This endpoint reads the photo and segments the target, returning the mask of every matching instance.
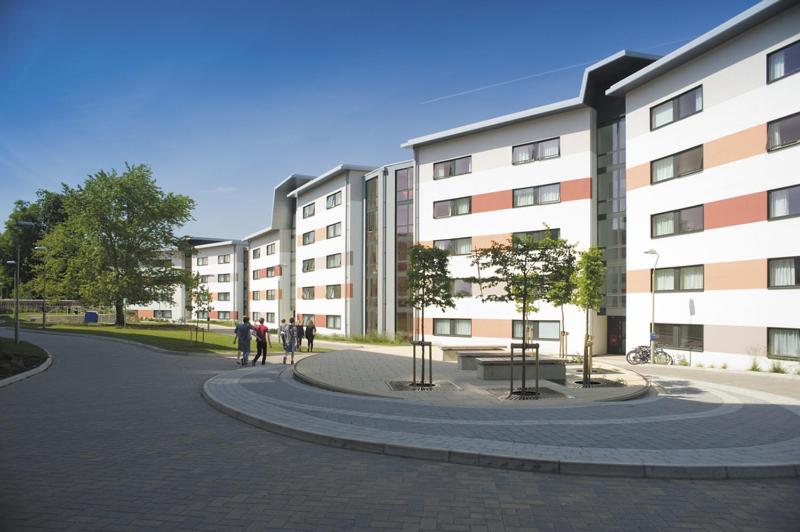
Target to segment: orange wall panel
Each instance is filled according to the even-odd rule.
[[[583,179],[578,179],[561,182],[560,188],[561,202],[567,201],[587,199],[591,199],[592,195],[592,185],[591,178],[581,178]]]
[[[754,289],[766,289],[768,282],[768,264],[766,259],[751,260],[706,264],[704,268],[704,282],[705,290],[731,290]]]
[[[710,168],[760,154],[766,153],[767,133],[767,127],[765,123],[709,142],[704,144],[703,163],[704,168]]]
[[[509,209],[513,207],[513,190],[504,190],[502,191],[480,194],[472,196],[472,213],[476,213],[487,212],[505,209]]]
[[[634,293],[651,292],[651,276],[652,274],[650,269],[643,269],[641,270],[628,270],[626,273],[626,291],[629,293]]]
[[[767,191],[739,196],[705,204],[704,211],[704,229],[711,229],[767,220]]]
[[[628,191],[650,185],[651,177],[650,173],[651,169],[651,164],[648,162],[635,166],[626,168],[626,190]]]

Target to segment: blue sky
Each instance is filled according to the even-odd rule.
[[[753,5],[753,0],[569,2],[500,1],[305,1],[173,0],[99,1],[0,0],[0,218],[6,219],[16,199],[32,199],[37,188],[60,189],[60,183],[76,184],[99,169],[123,168],[125,161],[150,164],[162,188],[191,195],[197,202],[195,220],[183,229],[188,234],[238,238],[269,224],[273,187],[290,173],[318,174],[342,162],[376,165],[411,158],[411,152],[398,146],[409,138],[577,95],[582,69],[564,67],[594,61],[623,48],[664,54]],[[440,97],[557,69],[563,70],[451,98]]]

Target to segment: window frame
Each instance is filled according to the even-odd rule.
[[[172,318],[172,310],[170,309],[158,309],[154,310],[154,319],[158,319],[171,320]],[[164,313],[168,313],[168,315],[164,315]]]
[[[205,257],[197,257],[196,260],[196,265],[199,266],[207,266],[208,264],[208,256],[203,256]]]
[[[261,301],[261,291],[257,290],[253,290],[252,292],[251,290],[251,300],[254,301]]]
[[[305,287],[301,287],[301,299],[304,300],[314,300],[315,298],[315,287],[313,286],[303,286]],[[310,296],[312,297],[307,297],[306,298],[307,292],[310,288]]]
[[[251,280],[257,280],[261,279],[260,273],[260,269],[255,269],[253,270],[252,271]]]
[[[339,190],[326,196],[326,210],[332,209],[342,204],[342,192],[343,191]]]
[[[304,259],[302,262],[301,267],[301,272],[303,273],[307,273],[315,271],[315,265],[316,261],[313,257],[308,259]],[[310,264],[311,268],[306,267]]]
[[[528,236],[533,239],[534,243],[545,239],[547,236],[538,236],[538,234],[551,233],[551,237],[554,239],[560,239],[560,228],[550,228],[548,229],[537,230],[527,231],[520,231],[512,233],[512,239],[520,239],[524,236]],[[536,233],[536,236],[532,235],[532,233]],[[555,232],[555,235],[552,234]]]
[[[796,256],[789,256],[768,258],[767,279],[767,288],[770,290],[789,290],[800,289],[800,280],[797,278],[800,277],[800,255]],[[781,260],[786,260],[789,259],[793,259],[795,263],[795,284],[789,285],[770,285],[770,268],[772,261]]]
[[[433,329],[432,333],[434,336],[455,337],[462,337],[469,338],[473,337],[472,330],[472,319],[468,318],[433,318]],[[455,334],[456,328],[454,323],[458,321],[468,321],[470,324],[470,335]],[[436,333],[436,321],[449,321],[449,334],[440,334]]]
[[[533,186],[516,188],[512,190],[512,209],[529,207],[550,205],[559,204],[562,202],[561,197],[561,182],[551,183]],[[538,190],[542,188],[557,185],[558,185],[559,193],[559,197],[558,201],[554,201],[543,203],[538,202]],[[516,191],[533,190],[534,203],[527,205],[516,205]]]
[[[217,320],[222,320],[222,321],[231,319],[231,311],[218,311],[217,318]]]
[[[433,219],[443,219],[472,214],[472,196],[463,196],[465,197],[454,198],[446,200],[434,201],[433,204]],[[458,214],[453,214],[453,203],[461,200],[467,200],[468,204],[468,210],[466,213]],[[446,216],[436,216],[436,207],[441,204],[448,204],[449,208],[449,214]]]
[[[433,162],[433,180],[440,180],[458,176],[463,175],[467,175],[473,173],[472,164],[472,154],[462,156],[444,160]],[[456,161],[468,158],[470,160],[469,165],[469,172],[456,173]],[[452,174],[451,172],[449,175],[445,175],[441,177],[436,177],[436,169],[437,165],[445,164],[446,163],[450,164]]]
[[[559,320],[527,320],[528,324],[536,323],[535,336],[528,340],[547,341],[559,341],[561,334],[561,324]],[[545,323],[556,323],[558,326],[559,336],[552,338],[545,338],[541,337],[539,324],[544,322]],[[515,324],[519,322],[521,326],[523,320],[519,319],[512,319],[511,328],[512,326],[511,338],[522,340],[522,336],[518,336],[514,334]]]
[[[692,234],[702,232],[706,229],[704,227],[705,219],[704,204],[699,204],[675,210],[651,214],[651,228],[650,235],[651,239],[665,238],[687,234]],[[653,221],[655,216],[657,216],[671,213],[674,216],[685,210],[693,209],[698,207],[702,207],[703,216],[702,221],[702,228],[694,231],[682,231],[678,230],[672,233],[663,235],[654,235],[654,226]],[[680,224],[676,223],[676,219],[673,218],[674,227],[680,228]]]
[[[770,58],[774,55],[785,50],[794,46],[800,47],[800,40],[798,40],[793,42],[771,52],[767,53],[766,58],[766,81],[767,85],[774,83],[786,78],[790,77],[795,74],[800,73],[800,69],[797,70],[788,74],[785,74],[779,78],[774,79],[770,80]]]
[[[306,232],[302,234],[302,240],[303,246],[310,245],[315,243],[315,232],[316,231],[312,230]],[[310,237],[307,242],[307,236],[311,236]]]
[[[219,255],[217,256],[218,262],[218,264],[230,264],[231,262],[231,255],[230,253],[228,254]]]
[[[473,283],[469,282],[469,278],[460,278],[452,278],[451,281],[450,291],[453,298],[462,298],[473,297],[474,290]],[[469,285],[469,294],[458,293],[455,291],[457,281]]]
[[[657,339],[656,342],[659,346],[672,349],[676,349],[681,351],[700,352],[704,352],[705,346],[705,331],[704,324],[671,323],[654,323],[654,329],[660,325],[663,326],[680,327],[684,326],[689,327],[700,327],[702,335],[700,349],[682,347],[674,345],[665,344]],[[687,340],[688,342],[688,335]]]
[[[326,269],[332,269],[341,268],[342,266],[342,253],[335,253],[326,256]],[[337,257],[338,255],[338,265],[334,266],[330,266],[329,264],[329,260],[333,257]]]
[[[327,329],[340,330],[342,329],[341,320],[341,315],[326,315],[326,322],[325,324]],[[338,325],[334,323],[333,327],[330,325],[330,321],[332,318],[334,322],[338,321]]]
[[[215,297],[215,301],[224,302],[230,302],[231,300],[231,292],[218,292]],[[222,297],[224,294],[226,297],[224,300]]]
[[[231,281],[231,274],[229,273],[221,273],[216,275],[216,282],[219,283],[230,283]],[[221,280],[220,277],[224,277]]]
[[[261,249],[260,247],[256,247],[251,250],[251,255],[252,259],[259,259],[261,256]]]
[[[266,290],[265,291],[265,295],[264,300],[267,301],[272,301],[276,300],[276,290],[274,289],[268,289]]]
[[[667,267],[651,269],[651,273],[650,280],[651,284],[650,291],[657,293],[670,293],[693,292],[705,292],[705,273],[704,264],[694,264],[692,265],[688,265],[672,267]],[[697,289],[684,289],[680,288],[681,278],[682,280],[681,270],[685,268],[698,268],[696,267],[702,268],[703,276],[703,288]],[[665,271],[668,270],[673,270],[673,285],[674,287],[675,274],[677,277],[679,288],[670,290],[663,290],[655,289],[654,285],[655,276],[658,271]]]
[[[276,251],[276,246],[274,242],[273,243],[267,244],[265,247],[265,256],[274,255]]]
[[[767,327],[767,335],[766,348],[767,358],[775,360],[796,361],[800,361],[800,356],[782,355],[771,354],[770,343],[770,332],[773,330],[779,330],[800,331],[800,329],[791,327]]]
[[[560,158],[561,154],[560,147],[560,136],[553,137],[511,146],[512,147],[512,166],[528,164],[538,161],[544,161],[557,158]],[[542,158],[540,159],[535,157],[536,152],[535,147],[539,144],[546,142],[552,141],[554,140],[558,140],[558,154],[554,156]],[[526,147],[527,146],[534,146],[534,157],[526,161],[514,161],[514,151],[518,148]]]
[[[433,246],[438,247],[436,242],[444,242],[448,241],[452,242],[451,248],[453,251],[448,251],[448,256],[467,256],[471,255],[472,251],[472,237],[457,237],[459,238],[439,239],[433,241]],[[470,253],[462,254],[457,254],[453,252],[456,249],[456,240],[464,240],[469,238],[470,242]]]
[[[667,182],[676,179],[700,173],[704,171],[704,144],[699,145],[650,161],[650,184],[655,185]],[[678,171],[679,164],[677,159],[679,156],[697,149],[700,148],[700,168],[686,173],[680,174]],[[657,181],[654,181],[654,163],[673,157],[673,166],[674,174],[672,177]]]
[[[315,215],[315,202],[310,202],[312,203],[307,204],[302,207],[302,218],[305,219],[312,217]],[[310,210],[310,213],[307,212],[307,210]]]
[[[274,312],[265,312],[264,315],[265,322],[270,323],[276,323],[276,313]]]
[[[326,285],[326,299],[333,300],[342,299],[342,284],[332,284],[330,285]],[[335,294],[331,296],[331,290]],[[336,293],[338,288],[338,296]]]
[[[700,113],[705,109],[705,100],[703,88],[703,84],[700,84],[677,95],[662,101],[649,107],[649,115],[650,131],[652,132],[690,117]],[[702,108],[690,114],[680,118],[675,118],[671,121],[658,127],[654,127],[653,110],[669,102],[673,102],[673,116],[680,113],[677,113],[676,105],[680,98],[698,89],[701,89]]]
[[[326,226],[326,239],[331,239],[336,238],[342,236],[342,222],[340,221]],[[332,227],[335,230],[338,226],[338,234],[330,235]]]
[[[800,117],[800,112],[796,112],[773,120],[767,122],[767,134],[766,149],[768,153],[770,153],[800,145],[800,139],[799,139],[787,144],[782,144],[778,146],[770,147],[770,136],[769,131],[772,124],[785,120],[796,117]]]
[[[798,217],[800,217],[800,210],[796,213],[792,214],[788,214],[780,216],[772,216],[771,199],[771,193],[779,191],[796,188],[800,191],[800,184],[790,185],[791,186],[781,187],[776,189],[772,189],[767,191],[767,201],[768,221],[781,220]]]
[[[271,266],[271,267],[266,268],[266,272],[265,277],[268,278],[272,278],[276,276],[275,270],[275,266]]]

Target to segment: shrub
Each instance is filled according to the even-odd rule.
[[[783,366],[779,361],[776,361],[771,364],[770,370],[772,373],[785,374],[786,370]]]
[[[715,367],[715,365],[713,364],[711,364],[708,366],[710,369],[714,369]]]
[[[761,371],[761,369],[757,360],[755,359],[753,359],[751,365],[749,369],[751,371],[757,372]]]
[[[727,363],[724,363],[720,365],[720,369],[726,370],[728,367]]]
[[[690,365],[687,359],[686,358],[682,358],[678,360],[678,365],[681,366],[688,366]]]
[[[696,367],[701,368],[705,367],[703,366],[705,365],[701,362],[696,364]]]

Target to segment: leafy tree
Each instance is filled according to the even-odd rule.
[[[454,298],[451,291],[451,279],[449,271],[449,255],[445,250],[416,244],[408,248],[409,264],[407,274],[407,283],[409,294],[409,303],[411,307],[420,310],[422,321],[422,341],[425,341],[424,311],[428,307],[436,307],[443,311],[449,308],[455,307]]]
[[[206,316],[206,321],[209,325],[208,315],[214,309],[210,292],[207,285],[201,283],[200,280],[199,273],[196,272],[192,280],[191,290],[192,309],[195,315],[196,326],[199,327],[200,316],[202,315]]]
[[[589,326],[590,310],[599,311],[602,301],[602,293],[605,277],[605,269],[602,252],[600,248],[593,246],[580,253],[576,277],[576,283],[577,289],[575,293],[574,303],[585,311],[586,327],[583,363],[584,387],[591,387],[591,352],[590,348],[592,341]]]
[[[564,306],[572,303],[576,287],[576,259],[575,246],[560,238],[552,238],[550,234],[541,242],[543,250],[543,275],[546,280],[546,291],[544,295],[545,300],[555,306],[559,306],[561,317],[559,355],[564,356],[567,350],[567,334],[565,324]]]
[[[54,294],[65,295],[75,293],[88,305],[114,305],[117,325],[124,325],[123,302],[140,305],[159,301],[170,302],[176,285],[187,282],[185,270],[174,268],[164,260],[166,251],[177,248],[186,252],[186,241],[175,236],[174,231],[190,219],[194,201],[186,196],[163,192],[157,184],[148,165],[127,165],[123,173],[101,171],[87,178],[83,185],[72,188],[64,185],[63,202],[66,219],[51,229],[41,242],[47,249],[48,270],[57,275],[53,287]]]

